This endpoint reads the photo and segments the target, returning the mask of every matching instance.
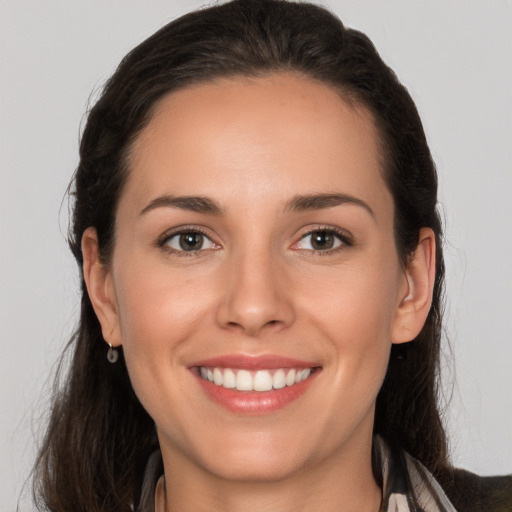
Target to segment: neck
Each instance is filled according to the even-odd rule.
[[[263,510],[278,510],[282,512],[304,512],[314,510],[354,512],[377,512],[380,506],[382,493],[373,476],[371,464],[371,442],[362,450],[356,450],[352,453],[333,453],[328,459],[276,481],[233,481],[215,475],[200,467],[191,467],[186,457],[182,459],[174,452],[171,464],[165,463],[170,461],[164,454],[165,479],[160,482],[157,491],[157,512],[209,512],[213,510],[222,510],[228,512],[259,512]]]

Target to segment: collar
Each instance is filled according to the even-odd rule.
[[[418,461],[403,451],[392,450],[380,436],[375,436],[373,443],[373,454],[375,467],[382,484],[382,504],[379,512],[456,512],[456,510],[430,472]],[[163,473],[163,466],[161,453],[158,449],[150,457],[146,467],[139,506],[136,512],[153,512],[155,508],[155,490],[159,479]]]
[[[393,451],[379,435],[374,438],[373,451],[376,468],[380,470],[382,485],[383,498],[380,512],[457,512],[440,486],[431,474],[419,461],[402,451]]]

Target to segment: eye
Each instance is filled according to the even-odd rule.
[[[188,231],[184,232],[176,233],[164,239],[161,244],[162,246],[177,252],[194,252],[202,250],[214,249],[218,246],[204,234],[199,231]]]
[[[294,248],[298,249],[314,251],[321,251],[325,252],[334,250],[344,245],[351,245],[351,243],[347,236],[333,230],[325,229],[317,229],[319,230],[312,231],[304,235],[295,246]]]

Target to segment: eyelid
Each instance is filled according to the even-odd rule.
[[[185,256],[190,256],[197,255],[201,252],[216,250],[222,246],[214,240],[214,238],[207,229],[201,226],[193,225],[183,225],[181,226],[173,227],[166,231],[158,237],[154,245],[159,248],[165,251],[176,255]],[[165,244],[172,238],[187,233],[199,233],[209,240],[216,247],[205,249],[200,249],[193,251],[182,251],[172,248]]]
[[[316,226],[308,227],[299,237],[297,241],[292,245],[292,249],[307,251],[320,255],[323,254],[331,254],[348,247],[352,247],[354,244],[354,239],[352,234],[346,230],[335,226],[327,225],[318,225]],[[317,232],[325,232],[332,233],[342,243],[338,246],[331,249],[322,250],[306,249],[296,247],[303,239]]]
[[[159,236],[154,245],[161,249],[174,254],[190,256],[203,252],[220,249],[222,245],[217,242],[208,229],[202,226],[192,225],[183,225],[171,228]],[[317,254],[331,254],[347,247],[351,247],[355,244],[352,234],[346,230],[333,225],[317,225],[305,228],[298,238],[298,240],[292,244],[291,249],[300,250],[311,252]],[[206,237],[216,247],[205,249],[199,249],[195,251],[180,251],[167,246],[166,245],[169,240],[175,236],[187,233],[199,233]],[[330,249],[323,250],[304,249],[296,247],[303,239],[317,232],[330,232],[340,240],[341,244],[337,247]]]

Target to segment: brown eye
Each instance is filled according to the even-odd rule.
[[[323,230],[318,230],[308,233],[301,238],[296,247],[298,249],[320,252],[326,252],[335,249],[344,245],[351,245],[349,240],[347,238],[333,230],[321,229]]]
[[[167,239],[163,245],[164,245],[173,250],[179,252],[191,252],[216,248],[215,245],[206,235],[197,231],[189,231],[187,232],[177,233]]]
[[[200,233],[186,233],[179,236],[179,241],[180,249],[186,251],[200,250],[202,248],[204,241],[204,236]]]
[[[311,240],[310,242],[313,249],[318,250],[325,250],[332,249],[336,241],[335,237],[332,233],[324,231],[313,232],[310,236]]]

